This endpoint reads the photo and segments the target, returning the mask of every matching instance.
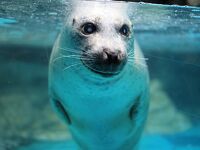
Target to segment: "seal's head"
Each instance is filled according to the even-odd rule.
[[[97,3],[91,7],[87,5],[83,7],[81,6],[75,7],[75,9],[71,15],[69,22],[73,29],[73,39],[77,43],[75,44],[76,48],[81,50],[81,59],[84,65],[89,69],[99,74],[104,75],[112,75],[120,73],[124,67],[127,61],[127,56],[128,52],[127,45],[129,38],[130,40],[132,30],[131,29],[131,22],[128,17],[126,13],[122,11],[123,9],[118,5],[110,7],[111,4],[108,3],[107,5],[101,3]]]

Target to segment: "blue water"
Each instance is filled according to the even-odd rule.
[[[64,125],[58,121],[54,113],[51,109],[49,105],[47,89],[48,61],[52,46],[62,26],[69,8],[68,3],[54,0],[43,2],[10,1],[2,0],[0,3],[0,55],[0,110],[1,114],[0,121],[0,149],[4,150],[8,149],[31,150],[46,149],[50,150],[75,149],[68,132]],[[145,55],[148,59],[147,63],[149,67],[151,80],[151,102],[148,122],[141,141],[141,150],[200,150],[200,53],[200,8],[192,7],[168,6],[147,4],[129,3],[132,8],[130,11],[134,25],[135,36],[139,43]]]

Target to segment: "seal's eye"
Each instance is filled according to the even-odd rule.
[[[87,35],[95,33],[97,30],[97,26],[93,23],[90,22],[83,24],[81,28],[81,32],[85,35]]]
[[[124,24],[124,26],[123,24],[119,31],[120,33],[121,34],[128,37],[130,33],[130,29],[128,25]]]

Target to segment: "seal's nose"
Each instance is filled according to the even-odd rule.
[[[119,64],[125,59],[125,55],[123,54],[122,53],[120,50],[112,51],[110,49],[104,48],[102,53],[103,57],[102,57],[104,62],[108,64]]]
[[[127,61],[127,53],[121,50],[104,48],[99,52],[98,50],[97,52],[90,55],[89,55],[87,59],[83,59],[83,63],[86,64],[87,67],[93,71],[102,75],[107,75],[105,76],[117,74],[121,72],[125,65]]]

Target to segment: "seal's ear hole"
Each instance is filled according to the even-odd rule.
[[[131,107],[129,113],[129,117],[131,120],[135,119],[135,117],[138,113],[138,111],[140,103],[141,96],[140,95],[137,97],[136,98],[134,101],[134,103]]]
[[[76,22],[75,18],[73,18],[72,24],[73,26]]]
[[[71,120],[66,110],[62,104],[59,100],[55,100],[54,98],[53,102],[55,106],[55,107],[58,112],[62,117],[62,119],[63,117],[65,121],[66,120],[69,125],[71,124]]]

